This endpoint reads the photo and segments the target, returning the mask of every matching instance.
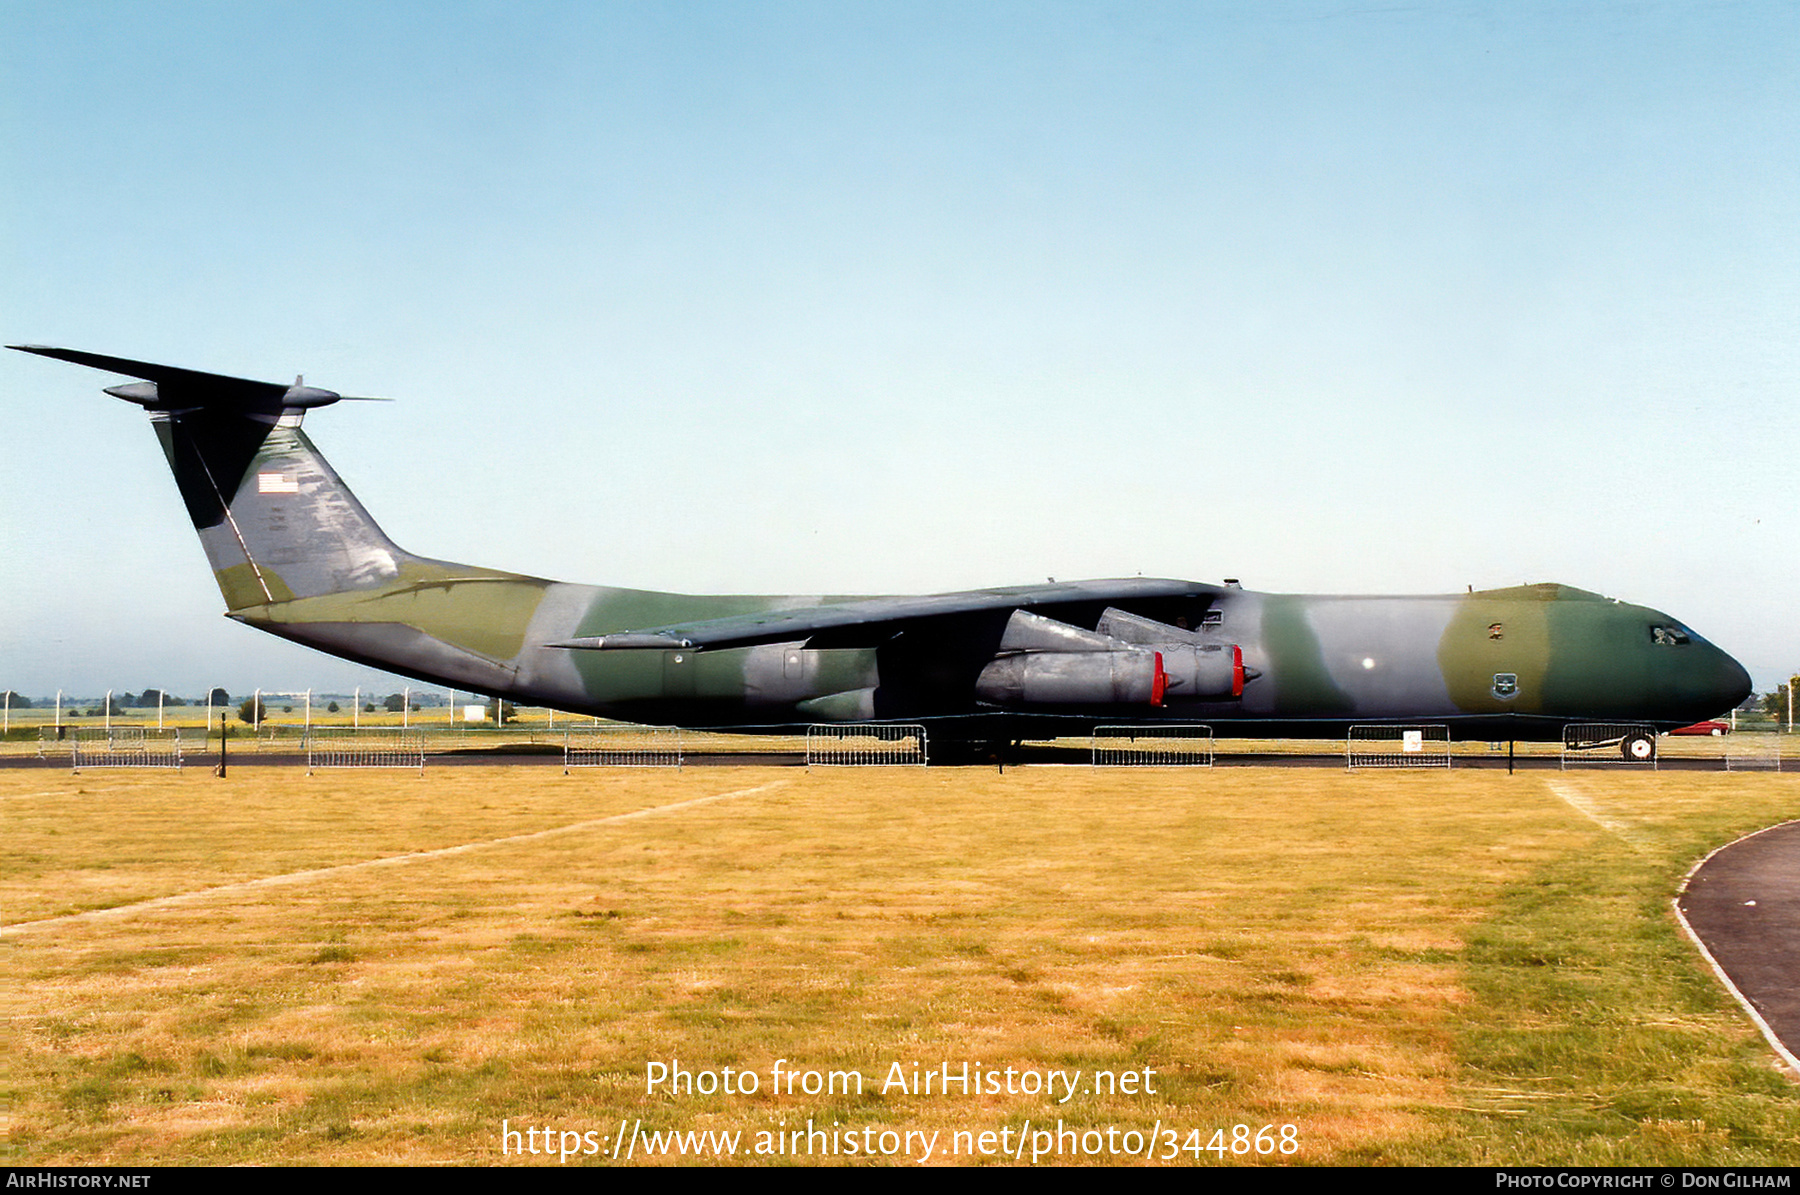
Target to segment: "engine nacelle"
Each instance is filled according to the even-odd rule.
[[[1075,627],[1021,609],[1013,612],[1000,643],[1000,654],[982,669],[975,686],[979,698],[994,704],[1134,705],[1163,706],[1168,698],[1183,701],[1229,701],[1241,698],[1247,676],[1240,646],[1194,643],[1192,634],[1112,609],[1106,615],[1140,641],[1164,630],[1149,645]]]
[[[1158,653],[1166,679],[1165,693],[1168,698],[1183,700],[1226,701],[1241,699],[1246,678],[1241,647],[1234,645],[1206,645],[1191,647],[1165,647]],[[1155,704],[1163,704],[1161,697]]]
[[[1163,678],[1160,653],[1142,650],[1075,652],[1029,652],[1003,656],[986,665],[976,682],[976,693],[982,700],[998,704],[1159,704]]]
[[[1097,652],[1029,652],[1003,656],[986,665],[975,683],[979,698],[993,704],[1163,705],[1170,699],[1186,701],[1231,701],[1242,697],[1245,676],[1240,647],[1176,647],[1158,651],[1138,649]]]

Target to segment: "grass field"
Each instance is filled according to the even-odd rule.
[[[487,1163],[602,1161],[625,1129],[740,1133],[734,1161],[807,1124],[836,1133],[796,1160],[844,1160],[845,1136],[917,1162],[934,1131],[933,1161],[979,1162],[1029,1130],[1070,1130],[1041,1161],[1120,1161],[1124,1145],[1174,1163],[1793,1164],[1800,1162],[1800,1094],[1675,925],[1668,903],[1686,869],[1715,845],[1795,814],[1800,776],[1661,772],[1352,774],[1329,770],[720,769],[562,774],[550,767],[319,774],[263,767],[211,775],[0,771],[0,1025],[0,1115],[12,1164]],[[1075,1095],[881,1091],[895,1063],[904,1071],[1081,1072]],[[646,1093],[646,1066],[676,1060],[691,1073],[754,1072],[755,1094]],[[862,1094],[772,1093],[776,1060],[791,1071],[861,1073]],[[634,1162],[680,1160],[677,1145],[634,1137]],[[1138,1089],[1094,1093],[1095,1071],[1136,1074]]]

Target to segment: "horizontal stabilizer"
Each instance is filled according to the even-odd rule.
[[[108,387],[105,392],[152,410],[189,410],[208,406],[267,411],[302,409],[327,405],[348,398],[331,391],[305,386],[298,380],[292,385],[246,379],[68,349],[34,345],[11,345],[13,349],[142,379],[149,383]],[[389,401],[382,399],[358,398],[351,401]]]

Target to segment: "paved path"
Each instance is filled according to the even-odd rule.
[[[1681,915],[1790,1066],[1800,1065],[1800,930],[1800,821],[1762,831],[1717,850],[1693,873],[1676,903]]]

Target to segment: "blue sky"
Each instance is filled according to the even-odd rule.
[[[1097,575],[1237,576],[1255,590],[1429,593],[1555,579],[1669,611],[1741,658],[1764,688],[1800,665],[1792,596],[1800,565],[1800,412],[1800,9],[1788,3],[1448,4],[1383,9],[1334,4],[47,4],[0,1],[0,337],[398,398],[316,413],[308,430],[392,536],[413,551],[571,580],[701,592],[918,592]],[[142,414],[99,393],[111,375],[0,353],[0,687],[26,692],[383,685],[378,676],[230,624]]]

